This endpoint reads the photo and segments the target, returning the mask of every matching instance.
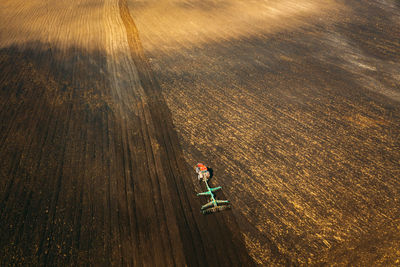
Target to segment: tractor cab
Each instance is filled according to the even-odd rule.
[[[198,175],[198,180],[201,181],[207,181],[210,177],[210,173],[208,169],[204,164],[200,163],[198,163],[195,168],[196,172]]]

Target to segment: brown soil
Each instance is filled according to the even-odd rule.
[[[143,55],[139,38],[125,1],[76,1],[59,2],[33,1],[27,5],[22,1],[6,1],[1,19],[0,66],[1,109],[0,152],[2,163],[0,170],[0,265],[67,265],[192,266],[228,266],[253,265],[246,251],[236,222],[231,211],[204,217],[199,211],[202,200],[196,197],[193,182],[195,177],[183,157],[169,112],[157,82]]]
[[[212,166],[216,174],[214,182],[223,186],[226,197],[233,202],[233,209],[252,257],[261,265],[276,263],[281,259],[302,265],[322,264],[379,265],[398,265],[400,261],[399,249],[400,137],[400,6],[398,1],[301,1],[223,0],[217,1],[167,0],[151,1],[129,0],[131,11],[137,25],[145,52],[158,79],[172,116],[186,160],[192,165],[200,160]]]
[[[400,166],[400,4],[394,0],[367,1],[317,0],[147,0],[83,0],[59,1],[37,0],[3,0],[0,12],[0,234],[0,265],[42,265],[217,266],[282,265],[370,265],[395,266],[400,264]],[[217,196],[232,201],[232,210],[203,217],[199,211],[205,200],[194,196],[201,189],[190,166],[199,161],[211,166],[214,174],[210,184],[224,187]]]

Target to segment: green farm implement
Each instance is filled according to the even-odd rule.
[[[217,200],[215,197],[214,192],[219,190],[223,187],[215,187],[213,188],[208,185],[208,180],[210,177],[210,175],[208,171],[203,164],[198,164],[196,168],[196,172],[198,173],[198,179],[201,180],[205,183],[207,190],[206,192],[198,193],[197,196],[209,196],[209,202],[202,206],[200,211],[204,214],[208,214],[223,210],[228,209],[230,208],[229,201],[227,200]]]

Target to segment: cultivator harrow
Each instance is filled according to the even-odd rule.
[[[209,177],[210,179],[210,174],[205,166],[201,164],[198,164],[196,168],[196,172],[198,173],[198,178],[199,180],[204,182],[206,186],[207,190],[206,192],[198,193],[197,196],[209,196],[209,202],[202,206],[200,211],[204,214],[208,214],[220,211],[227,209],[230,209],[229,201],[227,200],[219,200],[215,199],[215,196],[213,192],[220,190],[223,187],[214,187],[216,188],[209,187],[208,182]]]

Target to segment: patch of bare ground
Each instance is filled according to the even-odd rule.
[[[303,265],[322,264],[397,264],[397,254],[400,183],[400,106],[399,101],[400,45],[400,7],[396,1],[201,1],[170,0],[160,1],[132,1],[130,7],[140,34],[145,53],[158,79],[172,116],[186,161],[192,164],[201,161],[213,166],[216,184],[222,185],[226,197],[232,201],[233,209],[252,257],[259,265],[291,263]],[[374,242],[384,243],[381,249],[368,245]]]
[[[5,1],[0,18],[0,97],[0,155],[2,162],[0,169],[0,265],[41,265],[168,266],[229,266],[252,265],[252,260],[247,254],[236,222],[231,211],[206,217],[199,212],[200,204],[191,181],[193,177],[184,161],[168,110],[157,84],[142,52],[136,29],[124,1],[76,1],[44,1]]]

